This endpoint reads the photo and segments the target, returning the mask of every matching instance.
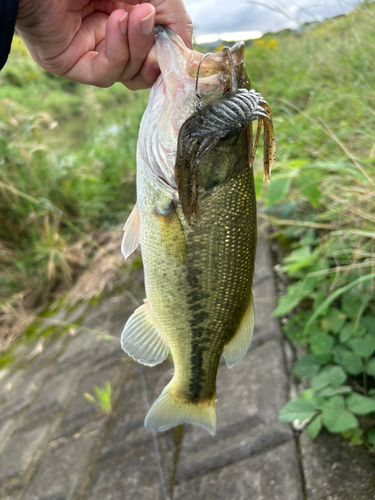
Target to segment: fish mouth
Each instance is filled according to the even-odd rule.
[[[204,104],[208,104],[210,101],[222,96],[230,87],[231,83],[231,71],[227,51],[224,49],[218,52],[205,54],[189,49],[175,32],[169,28],[158,24],[155,28],[155,33],[157,56],[162,75],[168,88],[168,80],[173,82],[173,72],[176,79],[180,78],[191,79],[192,82],[196,83],[198,69],[202,59],[204,56],[199,72],[198,88],[201,94],[203,94]],[[245,43],[240,41],[235,44],[230,49],[238,83],[240,88],[250,89],[250,81],[246,72],[244,58],[244,53]]]
[[[219,52],[206,55],[188,48],[177,34],[171,29],[157,24],[155,28],[156,52],[161,74],[151,91],[148,107],[143,117],[141,127],[138,154],[147,166],[146,170],[162,188],[168,189],[174,199],[178,199],[176,182],[174,172],[179,131],[187,119],[197,112],[197,105],[201,104],[205,106],[221,98],[231,87],[232,73],[227,51],[223,50]],[[244,60],[244,42],[238,42],[230,49],[239,88],[250,89],[250,82],[247,76]],[[199,68],[199,79],[197,76]]]

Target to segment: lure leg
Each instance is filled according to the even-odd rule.
[[[237,81],[231,50],[229,47],[224,47],[223,50],[227,55],[231,73],[231,85],[229,93],[230,95],[234,95],[237,91],[238,90]]]

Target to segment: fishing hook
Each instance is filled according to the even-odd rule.
[[[234,95],[237,91],[237,81],[234,64],[230,47],[225,46],[222,50],[226,53],[228,60],[230,68],[231,76],[231,80],[229,94]],[[209,52],[204,55],[200,61],[197,72],[195,88],[195,92],[198,102],[195,109],[199,112],[203,107],[202,103],[202,99],[199,93],[198,83],[199,81],[199,77],[201,66],[205,58],[213,54]]]
[[[213,54],[210,52],[209,52],[204,55],[203,56],[199,64],[197,72],[195,90],[195,94],[199,101],[196,106],[196,110],[199,111],[202,109],[202,99],[199,93],[198,84],[200,69],[203,62],[206,57]]]

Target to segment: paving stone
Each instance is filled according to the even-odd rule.
[[[26,343],[18,343],[18,346],[16,343],[16,347],[12,350],[12,353],[13,365],[23,361],[25,356],[28,351],[28,347]]]
[[[162,433],[157,433],[149,431],[142,426],[129,431],[127,438],[117,442],[112,442],[109,446],[107,440],[101,451],[98,460],[98,470],[104,470],[116,466],[142,456],[155,453],[155,444],[160,453],[164,454],[169,452],[175,450],[175,444],[178,439],[179,432],[175,428]]]
[[[80,372],[80,382],[75,388],[68,408],[59,426],[54,435],[54,439],[71,435],[86,427],[94,421],[101,421],[105,415],[92,403],[85,398],[83,394],[88,393],[94,396],[94,387],[104,388],[107,381],[111,382],[111,400],[113,405],[118,395],[120,379],[123,377],[123,367],[117,361],[105,366],[90,367],[90,370]]]
[[[122,330],[117,332],[117,328],[113,328],[113,324],[112,320],[113,314],[113,297],[103,301],[88,313],[82,325],[86,329],[83,331],[79,331],[69,344],[66,350],[58,360],[59,364],[76,364],[80,363],[84,360],[90,365],[99,363],[116,355],[118,358],[126,356],[122,351],[118,339],[108,340],[100,338],[100,334],[105,333],[108,335],[113,335],[113,330],[120,335]],[[85,330],[90,328],[92,332]]]
[[[257,254],[255,266],[254,285],[255,324],[253,338],[251,348],[254,348],[263,343],[275,337],[281,337],[281,332],[278,320],[271,316],[277,305],[276,292],[272,270],[272,263],[270,250],[268,242],[264,241],[257,244]]]
[[[91,347],[95,340],[95,336],[89,333],[78,332],[72,339],[69,343],[66,349],[63,353],[58,359],[58,364],[61,369],[65,369],[65,364],[82,364],[83,361],[89,363],[90,355],[93,355],[93,350]]]
[[[107,443],[117,443],[128,438],[133,436],[136,429],[141,428],[137,432],[142,433],[144,428],[144,420],[149,407],[159,395],[164,387],[169,381],[173,372],[173,364],[168,360],[154,367],[146,367],[139,364],[130,359],[123,366],[125,380],[124,380],[112,424],[107,437]],[[143,390],[147,390],[147,395],[144,394]],[[145,397],[146,395],[148,407],[146,403]]]
[[[80,303],[77,307],[72,310],[68,312],[64,320],[66,324],[65,326],[74,326],[77,322],[79,325],[83,316],[84,316],[88,309],[89,305],[87,302]]]
[[[90,465],[95,456],[97,447],[101,438],[101,432],[95,431],[90,433],[56,441],[49,445],[44,455],[22,500],[50,500],[54,499],[69,500],[76,498],[82,484],[85,480],[90,469]]]
[[[26,340],[23,344],[24,350],[22,356],[16,356],[13,365],[15,368],[34,367],[37,363],[39,368],[41,364],[45,364],[55,360],[60,350],[62,350],[64,342],[67,337],[63,335],[58,335],[58,332],[62,327],[56,324],[54,329],[55,333],[46,335],[43,333],[46,329],[54,326],[54,324],[50,318],[43,318],[43,322],[39,327],[38,334],[38,338],[31,343]]]
[[[93,349],[95,349],[95,354],[93,355],[92,364],[93,365],[104,363],[108,361],[113,362],[124,358],[128,356],[121,348],[120,340],[118,337],[114,337],[109,340],[99,338],[95,338],[95,339],[92,345]]]
[[[93,333],[86,333],[94,338],[90,343],[90,350],[95,353],[91,364],[97,364],[109,359],[126,357],[126,355],[121,348],[119,339],[125,323],[128,318],[135,308],[133,304],[129,304],[130,301],[122,295],[108,298],[102,301],[99,306],[88,312],[82,326],[92,329]],[[100,333],[105,333],[113,338],[109,340],[100,337]],[[98,335],[94,334],[98,331]]]
[[[305,433],[300,436],[301,453],[307,493],[307,500],[370,500],[375,498],[375,455],[361,446],[354,446],[343,440],[340,435],[334,435],[324,432],[312,442]]]
[[[47,436],[51,427],[47,424],[28,431],[20,432],[16,432],[8,442],[3,451],[0,457],[0,496],[6,494],[11,494],[23,487],[31,473],[33,467],[42,454],[45,447]]]
[[[59,354],[63,349],[68,340],[67,335],[63,335],[52,339],[49,343],[45,345],[43,350],[36,358],[32,366],[36,365],[39,367],[44,364],[50,363],[54,362]]]
[[[67,327],[73,327],[78,326],[77,323],[79,324],[83,316],[89,307],[89,303],[81,303],[75,308],[70,310],[63,305],[57,310],[49,317],[42,318],[42,324],[41,322],[42,331],[52,326],[55,326],[57,332]]]
[[[297,460],[294,439],[282,445],[231,465],[222,469],[213,471],[207,474],[179,484],[175,487],[173,498],[175,500],[191,499],[202,500],[250,500],[303,500],[303,493]]]
[[[22,380],[26,371],[24,370],[12,370],[7,369],[2,371],[4,375],[0,383],[0,402],[8,398],[11,394],[16,388],[18,383]]]
[[[27,408],[35,397],[36,397],[44,383],[51,369],[52,368],[46,367],[38,371],[32,370],[28,372],[24,372],[22,377],[19,381],[15,388],[11,390],[11,393],[6,402],[1,408],[0,420],[3,420],[9,418],[15,414]]]
[[[162,489],[155,458],[147,454],[125,464],[111,468],[101,472],[92,490],[86,498],[88,500],[124,500],[124,492],[126,492],[126,500],[159,500],[165,500]]]
[[[268,318],[273,312],[277,305],[277,298],[274,281],[272,276],[271,276],[264,279],[254,286],[255,298],[258,305],[259,313],[261,313]]]
[[[271,316],[277,305],[275,287],[273,278],[267,278],[254,287],[255,324],[252,344],[254,346],[276,336],[281,337],[281,331],[278,319],[274,318]]]
[[[126,271],[117,275],[113,282],[113,290],[119,289],[125,304],[127,300],[129,304],[133,302],[135,307],[135,302],[141,304],[145,297],[144,276],[140,252],[136,251],[135,258],[130,257],[131,261],[129,266]]]
[[[89,311],[85,319],[82,324],[83,327],[90,329],[94,332],[91,335],[95,336],[95,332],[102,333],[104,332],[109,333],[110,323],[110,316],[109,311],[111,307],[112,298],[108,298],[102,300],[97,306]]]
[[[283,356],[279,340],[271,340],[248,353],[236,366],[229,370],[225,365],[220,368],[217,379],[218,415],[218,421],[221,426],[231,425],[249,416],[257,415],[267,419],[278,421],[278,410],[287,402],[288,386],[288,378],[285,370]]]
[[[219,367],[217,382],[217,434],[213,438],[202,428],[195,426],[185,426],[181,447],[176,479],[181,481],[198,474],[203,474],[208,471],[248,457],[268,447],[276,446],[292,438],[290,427],[278,421],[278,412],[287,401],[288,383],[279,340],[272,340],[249,352],[241,362],[230,370],[224,365]]]
[[[93,500],[164,499],[158,465],[158,456],[167,497],[171,498],[175,474],[178,485],[175,498],[207,498],[216,491],[215,498],[241,498],[244,491],[251,500],[302,500],[302,496],[292,496],[300,491],[298,466],[290,427],[278,422],[278,411],[286,403],[288,388],[284,367],[279,323],[269,316],[276,306],[270,254],[267,241],[258,244],[255,278],[256,324],[252,348],[239,365],[230,370],[224,365],[220,365],[218,377],[218,432],[215,438],[199,427],[187,426],[174,428],[164,433],[151,433],[144,428],[144,421],[148,408],[158,396],[173,374],[173,364],[169,361],[152,368],[137,364],[122,352],[118,341],[102,340],[95,332],[106,333],[119,338],[125,323],[136,307],[126,289],[121,295],[108,297],[87,313],[82,325],[94,331],[81,330],[72,338],[62,335],[61,345],[54,348],[51,342],[33,363],[33,368],[50,364],[57,357],[57,364],[39,395],[35,392],[27,404],[33,402],[23,422],[34,425],[43,418],[49,418],[69,404],[50,445],[46,448],[51,427],[24,428],[20,430],[10,419],[0,423],[0,435],[9,435],[0,458],[0,471],[3,463],[6,467],[1,492],[11,495],[28,486],[23,500]],[[114,412],[106,417],[82,396],[86,392],[93,394],[94,386],[104,387],[106,380],[111,381]],[[139,269],[130,271],[118,281],[119,286],[130,288],[139,304],[144,297],[143,274]],[[5,374],[2,382],[9,379],[10,374]],[[8,454],[11,458],[9,463],[4,460]],[[76,320],[86,313],[83,309]],[[22,379],[17,384],[24,387]]]
[[[290,431],[285,427],[278,425],[265,424],[259,421],[259,417],[254,417],[243,420],[240,425],[229,426],[225,429],[218,431],[215,437],[201,437],[200,441],[188,442],[189,434],[183,436],[183,440],[181,445],[178,465],[175,479],[177,483],[206,473],[212,470],[219,469],[257,454],[269,448],[273,448],[291,440],[292,436]]]
[[[165,433],[152,433],[144,428],[144,419],[150,403],[157,397],[168,380],[165,373],[169,373],[172,365],[169,361],[151,368],[142,366],[129,359],[125,364],[127,371],[118,403],[104,444],[99,457],[92,490],[87,498],[123,498],[123,491],[127,491],[127,498],[162,498],[161,493],[160,480],[155,452],[155,444],[157,444],[165,485],[167,492],[171,492],[177,450],[175,443],[179,440],[180,428],[175,428]],[[105,485],[109,480],[111,485],[104,495]]]
[[[97,308],[89,312],[83,323],[84,327],[93,329],[95,331],[100,332],[104,332],[119,339],[124,328],[126,321],[138,306],[142,304],[142,300],[139,300],[139,304],[134,298],[127,297],[123,292],[121,295],[114,296],[103,300]],[[145,296],[143,291],[142,298]]]
[[[135,297],[134,298],[132,289],[132,298],[126,295],[126,292],[112,298],[109,311],[109,317],[110,321],[109,332],[110,334],[119,338],[123,330],[127,320],[138,306],[142,305],[145,294],[143,283],[139,291],[135,293]]]
[[[140,374],[135,372],[134,367],[134,363],[131,362],[123,368],[127,369],[128,375],[123,385],[115,413],[113,424],[109,432],[107,439],[113,439],[115,442],[127,435],[130,430],[139,425],[143,426],[146,410],[141,391],[141,378]]]
[[[10,369],[8,368],[3,368],[5,369],[0,369],[0,384],[4,378],[5,379],[9,374],[10,372]]]
[[[72,393],[76,386],[76,380],[80,370],[77,368],[73,368],[67,371],[58,373],[52,372],[38,396],[29,409],[23,422],[23,426],[26,427],[34,426],[42,421],[53,417],[53,415],[62,410],[67,399]]]
[[[137,307],[133,301],[128,300],[125,304],[122,304],[120,308],[116,311],[114,313],[111,319],[109,330],[110,334],[120,339],[122,332],[127,321]],[[140,300],[139,305],[143,304]]]
[[[15,366],[17,367],[21,365],[30,365],[30,361],[31,362],[41,354],[48,344],[49,339],[43,338],[39,338],[39,339],[31,343],[27,348],[26,352],[22,357],[18,357],[15,361]]]
[[[268,242],[260,240],[257,245],[254,277],[254,286],[267,278],[273,278],[272,267],[272,262],[270,250]]]
[[[17,427],[20,421],[20,417],[15,417],[4,421],[0,423],[0,455],[7,444],[13,433]]]
[[[164,499],[163,486],[170,499],[176,454],[175,441],[175,431],[169,431],[162,435],[154,433],[158,447],[158,453],[156,455],[151,431],[144,431],[148,434],[146,439],[123,442],[120,446],[111,447],[99,460],[98,467],[94,474],[91,489],[86,498],[92,500],[123,500],[126,491],[126,500],[136,499],[149,500]],[[162,474],[158,467],[158,459]]]

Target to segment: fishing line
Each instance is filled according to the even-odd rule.
[[[165,485],[161,463],[159,450],[158,443],[155,429],[149,432],[151,432],[154,449],[157,464],[157,468],[159,477],[163,500],[169,500],[166,494]],[[150,407],[147,394],[147,386],[145,377],[143,371],[142,367],[137,364],[138,371],[140,374],[141,378],[142,394],[144,402],[147,412],[149,411]]]

